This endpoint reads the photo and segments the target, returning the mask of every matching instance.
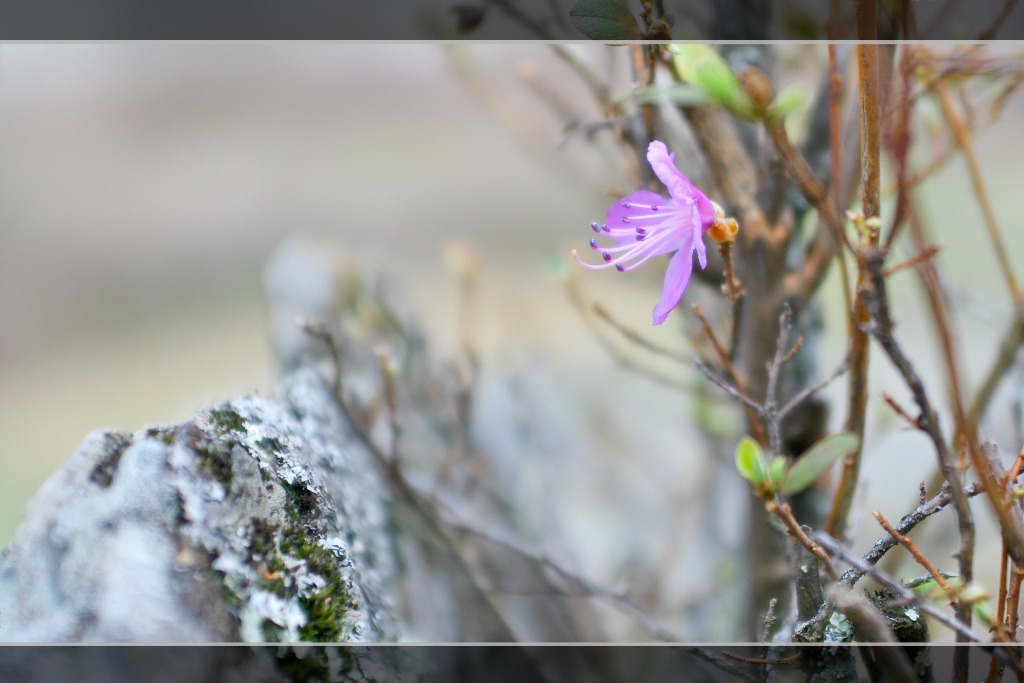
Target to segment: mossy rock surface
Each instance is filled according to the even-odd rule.
[[[283,379],[280,399],[248,396],[198,412],[190,421],[174,426],[151,426],[132,434],[100,430],[89,435],[63,469],[51,477],[27,507],[17,537],[0,556],[0,636],[5,640],[46,641],[280,641],[353,642],[394,640],[397,628],[384,597],[393,587],[394,567],[388,534],[385,490],[363,445],[351,434],[319,377],[311,368],[300,368]]]

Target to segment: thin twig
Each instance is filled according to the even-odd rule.
[[[791,507],[776,495],[776,499],[766,502],[766,508],[769,512],[776,515],[786,525],[787,533],[824,563],[826,573],[833,578],[837,578],[838,576],[828,556],[817,543],[812,540],[793,516]]]
[[[1004,4],[999,13],[993,21],[991,25],[979,33],[976,40],[979,41],[989,41],[994,39],[996,34],[1015,5],[1017,0],[1005,0]]]
[[[844,224],[836,202],[829,190],[814,174],[808,162],[789,140],[782,119],[767,116],[764,120],[764,126],[788,172],[807,201],[818,210],[820,218],[818,227],[805,252],[802,266],[786,275],[784,282],[784,288],[787,298],[799,309],[822,282],[836,253],[842,254],[840,243],[849,249],[853,248],[845,231]],[[849,288],[844,260],[840,259],[843,270],[844,287]]]
[[[888,277],[900,271],[917,265],[927,260],[932,258],[943,250],[943,245],[929,245],[919,253],[913,257],[904,261],[884,269],[883,276]]]
[[[763,621],[761,639],[764,642],[770,642],[777,619],[775,613],[775,609],[778,602],[778,598],[771,598],[768,609],[765,614]]]
[[[607,106],[610,100],[610,86],[596,75],[587,63],[580,59],[571,46],[558,43],[554,43],[552,47],[558,56],[562,58],[577,74],[590,90],[596,100],[603,106]]]
[[[849,359],[847,358],[840,364],[832,374],[815,385],[807,387],[794,396],[784,407],[779,410],[778,415],[780,420],[786,416],[790,411],[812,395],[826,386],[846,372],[849,367]]]
[[[713,369],[707,363],[699,359],[695,363],[696,367],[703,372],[705,376],[732,396],[759,413],[763,410],[763,405],[750,398],[734,387],[730,385],[716,375]]]
[[[600,599],[616,606],[624,612],[631,615],[648,633],[654,639],[667,642],[678,642],[678,636],[659,623],[655,616],[639,605],[628,595],[610,590],[567,569],[545,555],[526,547],[522,542],[506,538],[462,520],[454,520],[444,519],[444,523],[448,526],[463,531],[513,552],[524,558],[549,569],[559,576],[562,580],[580,587],[580,591],[562,591],[562,595],[571,596],[583,595]]]
[[[788,357],[786,346],[792,323],[792,312],[788,304],[784,304],[782,313],[779,319],[779,335],[776,342],[776,350],[775,355],[768,369],[768,381],[765,399],[760,410],[767,426],[770,447],[774,453],[781,454],[781,426],[777,408],[777,386],[782,366],[786,361]]]
[[[692,364],[694,359],[659,345],[645,338],[634,330],[614,319],[601,303],[594,302],[592,309],[597,316],[631,342],[653,353],[687,365]]]
[[[745,294],[744,285],[736,278],[732,255],[733,240],[728,240],[719,244],[718,250],[724,264],[723,283],[721,289],[725,297],[730,303],[734,304]]]
[[[903,517],[894,528],[897,532],[905,535],[927,518],[937,513],[949,505],[953,500],[953,495],[949,484],[945,483],[936,495]],[[879,562],[889,550],[898,545],[898,541],[890,534],[874,542],[872,550],[863,557],[861,561],[864,566],[872,566]],[[855,568],[844,573],[840,579],[840,583],[846,587],[851,587],[866,573]],[[971,498],[983,492],[982,488],[973,484],[964,489],[964,493],[967,498]]]
[[[398,414],[397,392],[394,375],[386,350],[376,348],[375,352],[383,381],[385,399],[388,409],[388,419],[390,435],[390,463],[393,468],[401,467],[398,458],[398,447],[401,434],[401,425]]]
[[[472,570],[450,536],[440,524],[436,508],[436,499],[430,498],[416,490],[405,477],[401,469],[392,465],[393,461],[370,435],[368,426],[359,417],[357,407],[344,395],[340,381],[342,370],[337,342],[321,321],[304,321],[300,324],[305,331],[325,344],[336,364],[334,374],[335,382],[324,381],[325,386],[331,393],[351,427],[372,455],[388,486],[395,496],[409,505],[430,530],[435,538],[454,559],[460,563],[478,599],[489,608],[501,630],[503,639],[514,640],[514,632],[500,610],[476,579]]]
[[[571,303],[599,343],[619,366],[664,386],[686,392],[692,391],[692,387],[682,382],[661,374],[639,364],[616,347],[602,332],[588,313],[588,308],[573,281],[566,281],[565,287]]]
[[[771,659],[749,658],[734,654],[724,650],[720,653],[727,658],[751,664],[766,665],[781,665],[794,663],[800,660],[802,653],[786,657]]]
[[[761,683],[762,677],[751,674],[745,668],[712,654],[702,647],[693,647],[685,650],[690,654],[695,656],[703,660],[741,680],[751,683]]]
[[[999,590],[997,600],[997,611],[996,622],[1005,625],[1008,620],[1008,615],[1006,614],[1007,602],[1007,591],[1008,585],[1007,576],[1008,566],[1010,562],[1005,540],[1001,542]]]
[[[1024,580],[1024,568],[1015,563],[1011,564],[1013,575],[1008,585],[1004,584],[1008,561],[1008,553],[1005,538],[1003,544],[1003,576],[1000,587],[1000,602],[999,609],[1000,613],[1005,612],[1005,618],[999,620],[1004,626],[1007,638],[1016,642],[1017,625],[1019,614],[1019,605],[1022,580]],[[1015,482],[1024,466],[1024,446],[1022,446],[1007,476],[1007,483]]]
[[[1024,296],[1013,270],[987,193],[973,146],[969,129],[953,107],[952,100],[945,82],[940,80],[935,85],[935,91],[938,96],[944,114],[964,155],[972,181],[973,188],[983,214],[985,224],[1012,299],[1020,314],[1024,317]]]
[[[898,580],[874,566],[865,564],[841,544],[826,533],[818,532],[815,536],[815,540],[835,555],[859,571],[870,576],[887,588],[896,593],[899,598],[917,607],[938,621],[966,639],[976,642],[983,642],[982,638],[972,631],[969,626],[959,619],[946,614],[925,600],[911,589],[907,588]]]
[[[837,210],[843,207],[841,131],[840,109],[842,77],[839,71],[838,60],[838,45],[828,44],[829,93],[829,115],[831,154],[831,173],[830,186],[832,201]],[[835,250],[839,266],[846,310],[852,312],[853,296],[851,292],[846,254],[841,247],[842,242],[837,240]],[[833,23],[838,12],[838,0],[834,0],[829,21]],[[848,332],[852,334],[852,320],[848,318]],[[841,233],[846,237],[841,225]]]
[[[845,360],[831,376],[815,385],[805,388],[780,409],[777,403],[777,388],[781,367],[792,359],[802,345],[802,336],[787,352],[786,347],[791,324],[792,315],[788,305],[784,305],[779,322],[780,331],[776,343],[776,353],[768,368],[768,384],[765,399],[761,403],[748,396],[738,384],[739,377],[728,360],[728,356],[715,337],[701,310],[695,304],[694,311],[700,320],[727,370],[731,374],[735,386],[730,385],[716,374],[708,364],[700,359],[695,364],[712,382],[743,403],[748,413],[748,422],[757,427],[763,425],[767,432],[767,446],[772,453],[781,454],[781,421],[783,417],[805,400],[844,372],[847,366]],[[756,439],[764,445],[764,433],[759,432]]]
[[[790,141],[781,118],[769,117],[764,120],[764,126],[778,153],[780,158],[797,186],[807,201],[818,210],[827,225],[832,231],[837,240],[851,250],[854,248],[845,232],[843,220],[833,196],[825,185],[816,176],[806,160]]]
[[[743,381],[733,365],[728,352],[719,341],[713,329],[699,305],[693,304],[692,309],[700,321],[704,332],[715,351],[719,362],[728,374],[738,392],[743,394]],[[757,404],[749,404],[743,400],[748,422],[753,430],[755,439],[764,446],[768,446],[767,434],[763,422],[757,412]],[[701,369],[707,375],[707,370]]]
[[[922,429],[919,419],[912,417],[901,405],[900,406],[890,394],[883,392],[882,396],[887,405],[902,418],[912,427],[916,429]],[[923,497],[925,489],[924,483],[922,482],[921,489]]]
[[[936,567],[916,546],[909,538],[895,530],[885,519],[879,511],[874,511],[874,516],[884,530],[909,552],[914,558],[932,577],[939,586],[947,593],[951,604],[955,603],[958,598],[956,591],[949,585]]]
[[[995,357],[978,390],[967,412],[965,423],[966,430],[976,434],[982,417],[985,413],[1001,382],[1005,379],[1017,356],[1019,350],[1024,343],[1024,317],[1018,315],[1001,341]]]
[[[887,552],[899,544],[891,534],[875,541],[873,548],[860,559],[859,563],[843,573],[838,582],[839,588],[850,589],[867,573],[866,569],[874,566],[885,556]],[[899,533],[905,535],[926,519],[942,510],[952,502],[953,497],[949,484],[945,482],[937,494],[929,500],[924,502],[902,518],[895,528]],[[793,638],[807,642],[818,642],[823,635],[825,626],[835,609],[835,605],[830,598],[822,606],[816,615],[806,622],[798,625]],[[982,493],[983,489],[973,484],[965,488],[965,495],[970,498]]]
[[[934,409],[921,380],[903,351],[892,335],[893,324],[890,316],[885,282],[881,272],[884,254],[876,250],[864,260],[869,275],[868,286],[861,290],[861,297],[870,313],[872,322],[867,328],[880,344],[904,379],[921,411],[919,422],[934,444],[939,467],[944,477],[952,488],[960,537],[960,546],[958,556],[960,573],[966,583],[972,579],[974,542],[975,536],[973,516],[969,507],[960,475],[941,430],[938,415]],[[965,622],[969,622],[970,616],[964,605],[958,614]],[[1019,547],[1024,555],[1024,533]],[[990,498],[995,492],[988,490]]]
[[[844,459],[840,480],[825,527],[834,538],[842,538],[859,477],[867,404],[869,345],[864,325],[868,319],[868,312],[862,299],[858,296],[850,313],[852,324],[850,344],[849,407],[844,430],[858,437],[858,447]],[[862,211],[866,220],[880,215],[879,191],[881,142],[881,107],[878,50],[878,44],[857,44],[856,49],[860,89],[860,111],[861,133],[860,143]],[[856,3],[858,40],[873,40],[877,29],[875,25],[875,3],[871,0]],[[857,263],[858,267],[857,290],[862,288],[867,277],[865,261],[862,256],[863,249],[878,246],[878,230],[861,230]]]

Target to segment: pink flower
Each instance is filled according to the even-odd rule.
[[[593,238],[590,247],[601,253],[605,263],[596,265],[584,263],[573,249],[572,256],[584,267],[595,269],[614,267],[621,272],[631,270],[655,256],[675,252],[668,265],[661,299],[653,311],[653,325],[660,325],[679,302],[691,277],[694,252],[698,258],[701,268],[706,268],[707,258],[703,235],[715,223],[715,207],[708,198],[691,184],[674,165],[674,154],[669,154],[665,144],[657,140],[650,142],[647,158],[655,173],[669,191],[670,199],[651,191],[641,190],[621,199],[609,208],[605,225],[591,224],[594,230],[615,240],[619,246],[603,247]]]

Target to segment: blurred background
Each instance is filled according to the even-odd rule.
[[[330,242],[393,275],[406,292],[439,359],[451,359],[459,348],[457,280],[444,258],[453,243],[474,250],[481,266],[480,300],[472,328],[488,373],[538,377],[578,401],[561,404],[564,428],[580,436],[572,485],[560,491],[580,512],[561,519],[577,553],[602,581],[630,574],[595,540],[632,538],[680,575],[696,576],[686,548],[707,520],[679,517],[693,496],[747,496],[740,481],[701,491],[714,469],[705,465],[688,396],[618,368],[574,310],[558,278],[570,248],[583,249],[607,207],[604,188],[631,191],[616,159],[563,130],[552,101],[588,102],[585,90],[546,45],[66,44],[0,46],[0,545],[13,538],[21,509],[45,477],[61,466],[89,431],[102,427],[136,430],[147,424],[183,421],[199,407],[252,391],[271,394],[274,386],[261,280],[263,267],[276,246],[293,235]],[[950,246],[939,259],[960,308],[961,352],[975,382],[991,358],[1011,310],[960,158],[956,158],[921,189],[921,204],[935,239]],[[893,522],[915,506],[916,489],[887,475],[895,461],[911,482],[926,478],[934,461],[926,441],[877,408],[868,423],[865,510],[879,508]],[[1014,95],[1001,119],[977,139],[977,150],[1013,262],[1024,265],[1024,204],[1018,160],[1024,157],[1021,98]],[[649,327],[663,272],[659,266],[621,276],[609,271],[576,273],[588,300],[600,299],[618,320],[666,346],[688,350],[680,323]],[[936,397],[945,390],[916,279],[907,273],[894,283],[902,334]],[[822,297],[828,326],[819,356],[823,375],[839,363],[844,349],[840,290],[833,270]],[[783,77],[816,89],[824,46],[780,47]],[[1016,376],[998,394],[985,434],[1016,454],[1012,407],[1023,381]],[[874,388],[906,396],[880,353],[872,362]],[[608,47],[577,46],[625,80],[625,60],[608,60]],[[845,412],[845,379],[829,387],[836,427]],[[680,154],[681,166],[700,167],[691,149]],[[694,370],[671,368],[670,373],[693,382]],[[865,543],[879,535],[874,527],[860,530]]]
[[[579,183],[555,165],[539,163],[461,82],[443,48],[425,45],[9,45],[3,46],[0,97],[0,371],[0,542],[11,539],[20,508],[45,476],[62,464],[87,432],[100,426],[134,430],[148,423],[184,420],[199,406],[257,389],[271,391],[272,371],[263,320],[262,268],[275,246],[290,235],[330,240],[383,266],[402,281],[440,347],[455,344],[455,279],[441,262],[445,242],[459,236],[478,249],[485,265],[516,276],[517,287],[504,292],[497,321],[510,349],[536,332],[538,313],[518,286],[536,281],[545,257],[574,236],[584,237],[597,207],[580,201]],[[474,48],[489,60],[510,64],[543,48]]]

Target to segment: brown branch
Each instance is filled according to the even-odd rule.
[[[1014,565],[1014,572],[1006,598],[1007,604],[1007,631],[1015,641],[1018,628],[1019,608],[1022,581],[1024,581],[1024,568]]]
[[[722,292],[730,303],[735,304],[745,293],[742,283],[736,278],[735,273],[732,256],[732,251],[733,241],[732,239],[720,243],[718,249],[724,265]]]
[[[833,538],[827,534],[820,532],[815,535],[816,540],[829,551],[857,570],[863,575],[869,575],[881,584],[896,593],[899,598],[917,607],[924,612],[966,639],[976,642],[982,642],[982,638],[972,631],[969,625],[956,617],[952,617],[937,608],[893,577],[873,566],[866,564]]]
[[[764,121],[764,126],[789,174],[807,201],[818,210],[820,218],[817,230],[805,252],[802,266],[785,277],[783,286],[786,299],[793,300],[795,308],[800,309],[824,279],[833,258],[838,254],[842,268],[844,286],[848,292],[848,278],[840,244],[852,249],[836,202],[829,190],[814,174],[806,160],[792,144],[788,137],[781,119],[768,117]],[[833,183],[838,186],[838,179],[834,179]]]
[[[460,551],[452,538],[444,529],[439,518],[436,499],[417,490],[405,476],[400,467],[393,466],[399,460],[388,455],[372,437],[367,424],[360,419],[358,407],[344,394],[341,382],[342,375],[341,356],[336,340],[323,322],[303,320],[299,323],[303,330],[326,345],[334,363],[334,374],[331,382],[320,377],[356,434],[370,452],[388,487],[395,497],[408,505],[425,525],[430,534],[458,564],[469,580],[469,584],[475,595],[490,611],[500,632],[497,636],[504,640],[515,640],[514,631],[499,608],[476,578],[464,555]]]
[[[1006,610],[1008,606],[1007,597],[1007,591],[1008,585],[1007,578],[1007,573],[1009,562],[1009,557],[1005,541],[1002,541],[999,586],[999,590],[997,600],[997,611],[996,622],[1002,624],[1006,624],[1008,620],[1008,616]]]
[[[836,239],[846,245],[848,249],[853,249],[845,232],[842,218],[829,188],[816,177],[803,155],[793,146],[786,133],[782,118],[768,117],[764,119],[764,126],[778,153],[781,160],[786,167],[791,177],[807,201],[816,208],[824,221],[831,229]]]
[[[842,78],[838,66],[837,45],[829,43],[828,50],[829,88],[829,115],[831,154],[831,176],[830,185],[833,203],[838,210],[844,205],[842,184],[841,129],[840,107]],[[853,302],[845,253],[840,246],[841,242],[836,242],[835,251],[839,264],[846,311],[852,311]],[[831,11],[830,22],[834,21],[838,12],[838,0],[833,0]],[[852,319],[848,318],[848,333],[852,335]],[[845,239],[845,229],[839,231]]]
[[[604,335],[588,313],[587,307],[573,281],[566,281],[565,288],[571,304],[577,311],[598,342],[619,366],[662,385],[686,392],[692,389],[689,385],[644,367],[626,355],[619,349]]]
[[[967,431],[976,433],[981,419],[988,407],[998,387],[1015,361],[1019,350],[1024,343],[1024,317],[1018,316],[1003,338],[1001,342],[995,358],[967,412],[965,423]]]
[[[656,354],[686,365],[691,365],[694,359],[661,346],[645,338],[634,330],[615,320],[600,302],[595,302],[591,308],[597,316],[624,337],[638,346]]]
[[[975,425],[969,422],[963,406],[962,395],[951,334],[934,263],[926,261],[918,271],[926,286],[929,302],[942,345],[949,383],[957,435],[963,439],[975,470],[986,487],[987,493],[999,519],[1001,531],[1008,544],[1008,551],[1018,566],[1024,565],[1024,524],[1016,513],[1005,484],[997,474],[997,468],[990,455],[979,445]],[[974,552],[964,552],[968,540],[962,539],[960,556],[961,572],[967,581],[971,580],[970,563]],[[919,249],[924,245],[924,239],[916,212],[911,208],[909,212],[911,233]]]
[[[941,347],[946,370],[948,389],[953,410],[956,434],[967,439],[969,450],[977,450],[977,436],[976,432],[966,433],[966,413],[963,403],[962,384],[949,316],[935,263],[929,260],[923,260],[921,268],[916,271],[924,287],[929,309]],[[924,231],[913,203],[908,201],[908,211],[910,232],[913,243],[920,255],[927,250]],[[958,443],[956,437],[952,443]]]
[[[786,657],[775,659],[764,659],[743,657],[723,650],[721,654],[730,659],[751,664],[770,665],[778,665],[795,663],[802,657],[802,653]]]
[[[1003,6],[991,25],[979,33],[976,40],[979,41],[989,41],[994,39],[996,34],[1015,5],[1017,0],[1006,0]]]
[[[960,573],[966,583],[972,579],[974,542],[975,536],[973,517],[969,507],[960,474],[940,428],[938,416],[932,405],[922,382],[908,359],[892,335],[892,321],[890,316],[885,282],[881,273],[884,256],[883,252],[875,250],[864,259],[866,282],[859,295],[870,315],[869,330],[883,348],[909,387],[921,412],[918,422],[934,443],[940,470],[952,489],[960,537],[960,545],[958,557]],[[970,612],[960,608],[958,615],[964,622],[969,624]],[[988,493],[992,497],[994,487],[988,486]],[[1024,551],[1024,532],[1020,548]]]
[[[610,88],[608,84],[594,73],[590,66],[575,53],[570,45],[556,43],[551,46],[558,56],[564,60],[576,73],[589,89],[597,102],[606,108],[610,101]]]
[[[1001,594],[1005,589],[1005,603],[999,605],[1001,613],[1005,605],[1005,620],[1000,620],[1005,626],[1007,638],[1016,642],[1016,636],[1019,613],[1019,605],[1022,580],[1024,580],[1024,568],[1015,563],[1012,565],[1013,575],[1011,582],[1007,588],[1003,583],[1007,566],[1007,557],[1008,553],[1005,538],[1003,544],[1003,570],[1004,578],[1001,582],[1000,588]],[[1017,478],[1024,466],[1024,447],[1023,445],[1007,477],[1007,483],[1012,484]]]
[[[887,393],[882,393],[883,400],[901,417],[908,422],[911,427],[918,429],[922,428],[918,418],[913,418],[903,407],[899,405],[891,395]],[[925,487],[922,481],[922,496],[924,495]]]
[[[985,224],[1012,299],[1020,315],[1024,316],[1024,297],[1009,260],[984,183],[971,138],[970,130],[953,106],[952,99],[945,82],[940,80],[935,83],[935,90],[944,114],[965,157],[972,182],[973,188],[983,214]]]
[[[999,586],[999,593],[997,599],[997,612],[996,621],[999,629],[1003,632],[1000,640],[1015,640],[1012,632],[1007,632],[1008,617],[1005,613],[1007,605],[1007,573],[1009,558],[1005,539],[1002,543]],[[997,683],[1002,680],[1005,667],[1003,662],[994,656],[990,662],[986,683]]]
[[[868,335],[864,328],[869,316],[866,303],[858,296],[851,313],[852,331],[850,343],[849,408],[844,430],[858,436],[859,447],[844,459],[840,482],[826,524],[826,531],[835,538],[842,538],[858,481],[866,417],[869,349]],[[860,44],[856,46],[860,89],[862,211],[866,220],[880,215],[879,197],[881,121],[877,44]],[[871,40],[875,33],[875,9],[873,0],[866,0],[857,3],[857,17],[858,39]],[[862,256],[863,249],[878,246],[878,230],[862,230],[860,234],[861,250],[858,254],[857,290],[861,289],[868,277],[866,260]]]
[[[851,562],[852,567],[841,576],[838,582],[838,588],[850,589],[878,563],[890,550],[899,544],[890,534],[874,542],[872,549],[855,563]],[[944,483],[937,494],[930,500],[923,500],[919,506],[903,517],[894,528],[905,535],[929,517],[939,512],[952,502],[953,496],[948,483]],[[819,642],[823,634],[826,623],[834,611],[835,605],[829,599],[813,618],[797,626],[794,638],[806,642]],[[964,490],[969,499],[983,492],[981,488],[973,484]]]
[[[797,394],[784,406],[778,411],[779,419],[783,418],[794,408],[815,393],[826,386],[844,373],[849,367],[849,360],[845,359],[836,369],[833,374],[814,385],[806,387]]]
[[[894,528],[901,534],[906,535],[927,518],[937,513],[954,501],[954,497],[949,484],[945,483],[937,494],[932,498],[925,502],[903,517]],[[898,545],[897,539],[890,535],[876,541],[871,551],[862,558],[861,563],[865,566],[872,566],[878,563],[886,554],[890,550]],[[855,568],[849,570],[842,575],[840,582],[844,587],[851,587],[864,576],[865,572]],[[982,488],[973,484],[964,489],[965,497],[970,498],[979,495],[983,492]]]
[[[691,307],[701,323],[704,332],[713,346],[719,362],[725,370],[739,393],[744,395],[744,382],[736,370],[725,348],[720,344],[714,331],[699,305],[695,304]],[[753,436],[762,446],[767,447],[768,443],[767,433],[763,422],[758,415],[756,408],[744,401],[744,408],[747,414],[748,424],[750,424],[754,432]]]
[[[777,516],[784,524],[788,534],[809,551],[823,563],[827,574],[833,579],[837,579],[838,575],[828,555],[820,545],[810,538],[794,517],[790,505],[776,495],[775,499],[766,501],[765,507],[768,512]]]
[[[927,260],[932,258],[943,250],[942,245],[929,245],[917,255],[904,261],[884,269],[883,276],[888,277],[900,271],[917,265]]]
[[[873,515],[885,531],[889,534],[912,555],[915,560],[930,574],[940,588],[944,590],[949,598],[951,605],[958,601],[958,596],[955,589],[947,583],[944,577],[934,565],[916,546],[907,536],[901,534],[890,525],[879,511],[874,511]]]
[[[613,605],[636,620],[653,639],[666,642],[679,642],[678,636],[659,623],[656,617],[627,594],[611,590],[585,578],[569,570],[546,555],[528,547],[518,539],[510,538],[459,519],[443,518],[443,523],[447,526],[461,531],[510,551],[535,564],[549,569],[569,585],[577,587],[577,590],[566,590],[553,586],[546,586],[546,590],[569,597],[582,596],[592,597]],[[505,594],[517,594],[521,595],[536,594],[523,591],[515,592],[501,591]]]
[[[687,107],[682,110],[690,125],[711,171],[715,184],[721,192],[729,215],[735,216],[743,227],[737,238],[748,246],[762,240],[780,246],[785,243],[788,233],[783,226],[770,226],[756,199],[757,187],[757,175],[755,167],[744,149],[734,125],[722,111],[708,107]]]

